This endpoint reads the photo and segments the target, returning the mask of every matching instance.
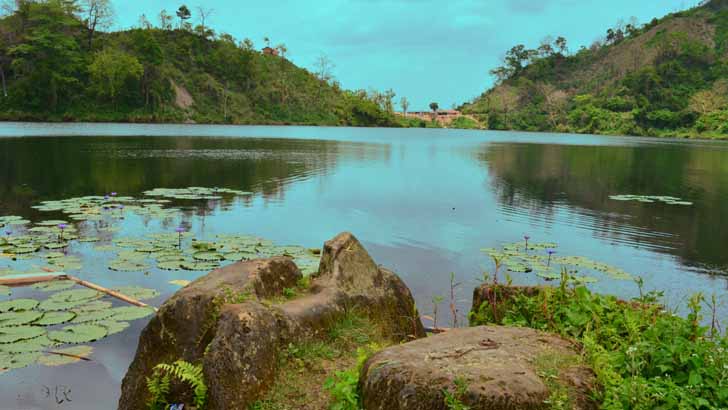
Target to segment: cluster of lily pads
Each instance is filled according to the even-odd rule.
[[[586,273],[593,273],[606,275],[612,279],[625,280],[633,279],[630,274],[619,268],[581,256],[558,255],[557,250],[558,244],[549,242],[541,243],[527,241],[528,237],[523,241],[503,245],[501,249],[485,248],[480,250],[495,260],[498,265],[504,266],[509,272],[532,273],[546,280],[553,280],[560,279],[562,269],[567,269],[573,281],[584,283],[590,283],[599,281],[593,276],[584,275]]]
[[[126,272],[143,271],[150,269],[153,263],[160,269],[170,271],[184,270],[193,271],[209,271],[220,267],[222,263],[276,256],[290,256],[305,276],[311,274],[318,270],[319,258],[315,252],[300,246],[277,246],[272,241],[248,235],[217,235],[214,241],[199,241],[195,239],[187,240],[191,235],[188,231],[176,233],[162,233],[152,234],[142,238],[119,238],[114,241],[115,246],[126,250],[118,251],[116,258],[109,263],[109,270]],[[116,247],[100,246],[95,248],[100,251],[116,250]]]
[[[171,199],[207,200],[218,200],[223,198],[223,195],[234,195],[239,196],[252,194],[250,192],[224,188],[188,187],[190,188],[158,188],[144,192],[144,195],[148,196],[161,197]]]
[[[654,203],[659,202],[671,205],[691,206],[694,203],[676,197],[668,196],[656,196],[634,195],[612,195],[609,199],[620,201],[632,201],[644,203]]]
[[[94,290],[78,287],[75,282],[59,280],[37,284],[33,286],[37,291],[52,292],[46,299],[18,298],[0,302],[0,372],[24,367],[36,363],[52,366],[62,365],[72,363],[90,355],[93,349],[89,346],[68,346],[96,341],[113,334],[119,333],[129,326],[129,322],[149,316],[154,312],[153,307],[123,306],[114,307],[108,296]],[[158,296],[158,291],[136,287],[124,287],[116,290],[139,300],[145,300]]]
[[[56,219],[34,222],[19,216],[0,216],[0,262],[9,266],[0,268],[0,278],[19,277],[50,272],[67,272],[83,277],[83,266],[86,258],[105,260],[109,276],[130,272],[150,274],[153,270],[206,272],[236,261],[282,255],[291,257],[305,275],[317,272],[320,257],[317,250],[310,250],[300,246],[280,246],[269,240],[249,235],[217,235],[210,238],[194,238],[189,227],[174,225],[170,228],[169,218],[180,216],[189,203],[193,206],[199,201],[216,201],[227,197],[244,196],[250,193],[231,189],[191,187],[180,189],[156,189],[144,192],[145,198],[118,195],[88,196],[43,202],[32,207],[38,211],[54,213]],[[129,321],[146,316],[153,310],[134,306],[113,306],[106,296],[89,289],[73,289],[75,281],[55,281],[34,286],[36,291],[55,292],[44,300],[23,298],[4,300],[14,292],[9,287],[0,285],[0,371],[23,367],[33,363],[61,365],[91,354],[91,346],[65,346],[90,342],[127,329]],[[137,237],[117,237],[119,225],[131,213],[149,219],[166,221],[160,227],[171,231],[151,233]],[[116,290],[136,300],[145,300],[159,295],[156,290],[132,287]],[[186,286],[190,281],[170,278],[169,283],[179,286]],[[84,242],[92,246],[79,247]]]

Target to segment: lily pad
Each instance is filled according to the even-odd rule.
[[[84,323],[98,322],[109,318],[114,315],[113,309],[104,309],[106,310],[89,311],[83,312],[79,312],[71,322],[75,324]]]
[[[56,281],[45,282],[34,284],[33,287],[34,289],[46,292],[52,292],[66,290],[72,288],[77,284],[75,282],[67,280],[54,280]]]
[[[80,314],[86,312],[91,312],[108,309],[112,308],[112,303],[108,301],[102,300],[93,300],[93,301],[79,305],[74,307],[72,311],[75,313]]]
[[[0,353],[0,371],[4,370],[17,369],[23,368],[33,364],[37,361],[41,354],[37,352],[32,353],[16,354],[4,353]]]
[[[50,311],[44,313],[42,317],[34,322],[32,324],[43,326],[49,326],[61,324],[68,322],[75,318],[76,316],[75,312],[63,311]]]
[[[112,309],[113,313],[112,319],[116,321],[130,321],[140,319],[146,317],[155,313],[154,309],[150,307],[125,306],[123,307],[119,307]]]
[[[0,326],[12,326],[23,325],[31,323],[39,319],[43,314],[42,312],[34,311],[12,311],[8,312],[0,313]]]
[[[12,343],[0,344],[0,353],[13,353],[17,354],[24,353],[37,352],[42,351],[49,347],[56,345],[57,343],[49,339],[46,334],[41,334],[43,335],[31,339],[21,340]]]
[[[37,362],[42,365],[49,366],[61,366],[77,362],[81,360],[80,357],[86,358],[92,354],[93,350],[92,346],[76,346],[62,349],[54,349],[52,353],[46,354],[38,358]],[[72,357],[77,356],[79,357]]]
[[[146,300],[154,298],[159,296],[159,292],[153,289],[140,287],[136,286],[127,286],[125,287],[117,288],[116,291],[126,296],[139,300]]]
[[[138,261],[126,260],[120,260],[116,260],[111,262],[108,267],[113,271],[126,272],[136,272],[148,270],[150,266],[143,262]]]
[[[21,311],[27,310],[31,310],[38,306],[39,302],[34,299],[12,299],[4,302],[0,302],[0,312]]]
[[[48,335],[50,339],[61,343],[77,344],[92,342],[100,339],[106,336],[109,333],[105,327],[91,324],[79,324],[77,325],[70,325],[65,327],[58,331],[51,331]]]
[[[76,289],[74,290],[68,290],[53,294],[48,298],[52,300],[70,302],[77,301],[87,301],[101,296],[101,293],[92,289]]]
[[[21,326],[14,326],[0,327],[0,343],[11,343],[23,340],[32,339],[42,335],[46,332],[42,327],[25,325]]]
[[[112,320],[103,320],[105,321],[96,322],[95,324],[105,327],[108,331],[108,336],[122,332],[131,325],[127,322]]]

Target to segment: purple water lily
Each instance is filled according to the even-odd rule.
[[[117,192],[111,192],[110,196],[111,195],[113,197],[117,196]]]
[[[179,239],[178,246],[181,250],[182,234],[187,231],[186,230],[184,227],[180,226],[181,227],[177,227],[175,230],[178,234],[179,235],[178,238]]]
[[[556,253],[556,251],[552,249],[550,249],[546,252],[548,252],[548,259],[547,266],[549,266],[550,268],[550,263],[552,255]]]
[[[525,244],[525,248],[527,252],[528,249],[528,242],[530,238],[530,236],[526,235],[524,236]]]
[[[10,236],[12,233],[12,231],[8,231],[10,230],[6,231],[5,230],[6,235]]]
[[[59,242],[63,241],[63,234],[64,230],[68,227],[68,225],[64,223],[60,223],[62,224],[58,224],[57,226],[60,230],[61,231],[59,237]]]

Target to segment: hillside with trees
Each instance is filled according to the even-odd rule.
[[[114,15],[109,0],[16,0],[5,2],[0,23],[0,120],[51,121],[195,122],[202,123],[267,124],[296,124],[378,126],[396,125],[390,95],[386,93],[343,90],[330,74],[331,63],[324,57],[317,63],[315,73],[298,67],[286,58],[287,49],[283,43],[274,47],[265,39],[266,47],[260,52],[249,38],[239,41],[229,34],[216,32],[206,24],[211,10],[181,6],[174,12],[162,11],[152,20],[142,15],[136,28],[110,33]]]
[[[463,112],[476,116],[487,128],[504,130],[551,131],[582,133],[717,138],[728,138],[728,0],[703,1],[700,6],[639,25],[636,21],[620,22],[590,46],[570,53],[567,40],[562,37],[545,39],[537,49],[531,49],[519,44],[506,53],[503,65],[490,71],[497,81],[495,86],[462,108]]]

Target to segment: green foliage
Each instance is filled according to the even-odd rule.
[[[357,348],[357,365],[349,369],[343,371],[339,371],[325,381],[324,388],[330,393],[332,400],[329,410],[360,410],[360,405],[358,389],[359,376],[364,365],[370,356],[383,348],[374,342],[363,347]]]
[[[138,88],[136,84],[143,74],[144,69],[137,58],[123,51],[113,48],[108,48],[96,54],[93,61],[89,67],[89,71],[92,84],[94,85],[99,96],[114,101],[122,91],[135,90]]]
[[[189,120],[202,123],[239,123],[344,125],[365,126],[380,125],[397,126],[391,109],[393,92],[380,93],[352,92],[342,90],[333,78],[320,79],[312,73],[296,66],[283,57],[266,55],[255,50],[250,42],[239,42],[229,34],[222,33],[217,36],[209,29],[193,31],[189,22],[191,11],[185,5],[177,9],[178,29],[173,29],[170,15],[165,16],[162,29],[145,24],[143,28],[107,33],[88,26],[84,16],[69,3],[52,1],[35,2],[23,1],[16,12],[1,19],[0,66],[7,81],[7,97],[0,98],[0,119],[7,120],[178,122]]]
[[[608,30],[606,44],[596,43],[571,55],[555,51],[554,44],[542,44],[537,50],[530,50],[521,45],[514,47],[506,54],[505,65],[492,71],[496,78],[496,86],[463,108],[464,112],[486,118],[489,129],[506,129],[630,135],[678,136],[728,138],[728,130],[725,126],[725,88],[715,87],[728,77],[728,61],[724,55],[728,45],[728,10],[707,4],[687,12],[670,15],[639,27],[633,24]],[[682,24],[671,24],[676,18],[683,18]],[[714,39],[705,35],[715,28]]]
[[[190,386],[193,392],[193,403],[196,408],[203,410],[205,407],[207,399],[207,387],[204,380],[203,370],[201,365],[194,365],[183,360],[179,360],[171,364],[162,363],[155,366],[153,376],[147,379],[147,387],[150,394],[150,399],[147,406],[151,410],[164,410],[169,403],[167,396],[171,389],[172,380],[177,380]]]
[[[701,324],[701,306],[704,301],[702,295],[696,295],[689,302],[690,313],[686,319],[663,311],[660,305],[643,303],[652,302],[659,294],[642,294],[640,300],[633,302],[620,301],[614,297],[594,294],[584,287],[567,287],[564,280],[559,288],[543,288],[534,297],[519,293],[506,301],[505,315],[498,324],[525,326],[558,333],[578,340],[583,343],[587,360],[595,371],[602,390],[597,394],[603,409],[716,409],[728,406],[728,351],[728,340],[708,332]],[[472,317],[471,325],[488,323],[490,306],[486,302]]]
[[[461,378],[456,378],[454,381],[455,387],[454,391],[446,390],[448,389],[443,390],[444,398],[444,403],[447,410],[470,410],[470,406],[465,405],[462,401],[466,395],[468,390],[467,381]]]

